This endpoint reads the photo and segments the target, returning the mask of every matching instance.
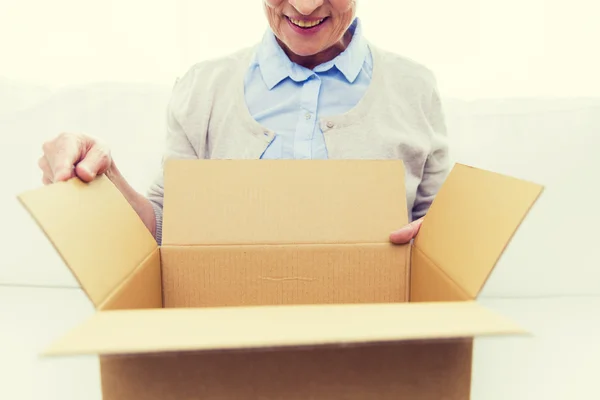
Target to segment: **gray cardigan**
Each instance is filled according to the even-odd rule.
[[[370,45],[373,56],[373,74],[370,86],[357,106],[345,114],[320,118],[319,122],[325,138],[329,159],[402,159],[406,167],[406,189],[409,220],[423,217],[450,169],[447,135],[440,97],[434,75],[426,68],[410,60]],[[244,95],[244,78],[256,47],[243,49],[226,57],[202,62],[194,66],[175,84],[167,111],[167,131],[164,158],[205,159],[258,159],[273,139],[275,133],[263,127],[253,119],[246,106]],[[164,194],[162,170],[149,189],[148,195],[156,214],[156,239],[160,244],[162,239],[162,214]]]

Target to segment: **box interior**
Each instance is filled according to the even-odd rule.
[[[543,189],[539,185],[457,164],[438,194],[413,245],[395,246],[388,242],[388,233],[408,222],[404,184],[404,169],[401,161],[359,161],[173,160],[166,162],[163,245],[160,249],[135,212],[105,176],[87,184],[75,179],[25,193],[19,197],[62,256],[99,312],[55,344],[50,353],[57,355],[152,353],[157,352],[376,343],[395,341],[444,339],[524,332],[518,326],[473,302],[511,237]]]

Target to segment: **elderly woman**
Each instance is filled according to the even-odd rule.
[[[418,232],[422,218],[429,208],[449,169],[447,142],[441,104],[434,77],[428,69],[403,57],[382,50],[368,42],[363,35],[360,21],[356,17],[356,0],[264,0],[264,8],[270,27],[258,46],[241,50],[227,57],[200,63],[194,66],[175,84],[168,108],[165,158],[254,159],[402,159],[406,167],[406,191],[411,223],[390,235],[391,243],[408,243]],[[105,173],[127,199],[160,244],[161,239],[163,191],[162,174],[157,178],[145,196],[134,191],[119,171],[107,148],[87,135],[62,134],[44,145],[44,154],[40,161],[45,185],[77,176],[87,182]]]

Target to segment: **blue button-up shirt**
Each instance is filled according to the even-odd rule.
[[[362,35],[360,22],[357,18],[350,28],[353,32],[353,37],[346,50],[330,61],[317,66],[312,70],[291,62],[278,43],[274,35],[270,30],[266,32],[245,79],[245,96],[248,109],[257,122],[275,133],[275,137],[262,156],[263,159],[327,159],[327,151],[324,138],[318,122],[319,118],[345,113],[357,105],[369,85],[372,75],[372,58],[368,45]]]

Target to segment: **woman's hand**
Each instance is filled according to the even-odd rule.
[[[104,174],[113,165],[110,153],[107,147],[102,145],[96,140],[88,136],[75,134],[63,133],[51,140],[43,144],[43,156],[39,159],[38,164],[43,173],[42,181],[46,185],[56,182],[68,180],[76,176],[86,182],[92,181],[96,176]]]
[[[416,237],[422,224],[423,218],[420,218],[407,225],[400,229],[394,232],[390,236],[390,241],[394,244],[406,244]]]
[[[63,133],[43,145],[43,155],[39,160],[38,164],[43,172],[43,183],[47,185],[77,177],[85,182],[91,182],[98,176],[105,174],[123,195],[133,208],[153,235],[156,231],[155,213],[152,205],[146,197],[136,192],[127,182],[121,174],[113,161],[108,148],[96,139],[83,135]]]

